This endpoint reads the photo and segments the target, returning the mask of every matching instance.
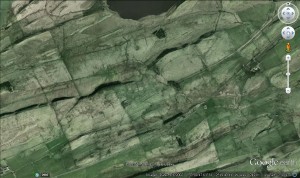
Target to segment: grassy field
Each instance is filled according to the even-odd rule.
[[[6,25],[8,14],[9,16],[9,11],[12,1],[10,0],[1,0],[0,3],[0,25],[1,27]]]

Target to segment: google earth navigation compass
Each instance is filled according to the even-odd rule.
[[[299,11],[297,7],[293,4],[290,2],[288,2],[281,5],[278,10],[278,17],[281,22],[285,24],[290,24],[295,23],[299,16]],[[291,45],[289,41],[286,46],[286,50],[287,54],[285,57],[285,59],[287,63],[287,70],[286,74],[287,78],[287,82],[286,93],[289,94],[291,93],[291,89],[289,83],[290,76],[289,65],[291,60],[291,56],[290,54],[292,50],[291,49]],[[295,35],[295,31],[293,27],[291,26],[285,26],[281,31],[281,33],[282,37],[286,40],[291,40],[293,39]]]
[[[283,38],[287,40],[289,40],[293,39],[295,35],[295,31],[293,27],[289,26],[287,26],[282,29],[282,33],[281,33]]]
[[[299,15],[299,11],[297,7],[293,4],[290,2],[286,2],[288,3],[285,3],[279,7],[278,12],[278,17],[282,23],[287,24],[291,24],[293,23],[298,19]]]

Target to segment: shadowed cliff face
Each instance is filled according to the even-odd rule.
[[[284,90],[286,83],[285,41],[280,37],[280,31],[283,27],[276,15],[278,2],[266,1],[213,1],[189,0],[162,15],[170,6],[158,6],[159,0],[126,2],[122,9],[136,19],[147,14],[156,14],[138,21],[123,18],[110,10],[105,1],[82,0],[70,1],[38,1],[22,0],[12,2],[13,18],[9,19],[10,25],[2,29],[0,35],[0,127],[1,131],[0,160],[1,166],[9,168],[4,177],[31,178],[35,171],[50,172],[51,177],[64,178],[118,178],[141,177],[147,173],[156,172],[232,172],[237,170],[241,172],[257,172],[299,170],[299,165],[276,167],[251,166],[249,162],[250,158],[265,160],[275,157],[279,160],[300,160],[300,87],[299,82],[300,70],[300,43],[297,37],[290,41],[292,48],[290,65],[292,94],[286,95]],[[162,163],[155,166],[137,164],[140,163]],[[295,23],[296,34],[300,33],[299,23]],[[137,12],[131,12],[125,8],[134,8]]]
[[[111,10],[118,12],[121,17],[126,19],[130,19],[137,20],[148,15],[158,15],[168,10],[173,6],[179,6],[185,0],[161,0],[163,1],[157,0],[124,0],[108,0],[107,2]]]

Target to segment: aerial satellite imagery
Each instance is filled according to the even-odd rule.
[[[216,178],[220,177],[295,178],[300,177],[300,22],[299,14],[300,1],[237,0],[0,0],[0,178],[37,178],[41,177],[62,178],[94,178],[207,177]]]

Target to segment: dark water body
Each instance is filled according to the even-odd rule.
[[[184,2],[184,0],[108,0],[107,2],[111,10],[118,12],[121,17],[126,19],[130,19],[137,20],[148,15],[158,15],[169,10],[173,5],[177,5],[177,6]]]

